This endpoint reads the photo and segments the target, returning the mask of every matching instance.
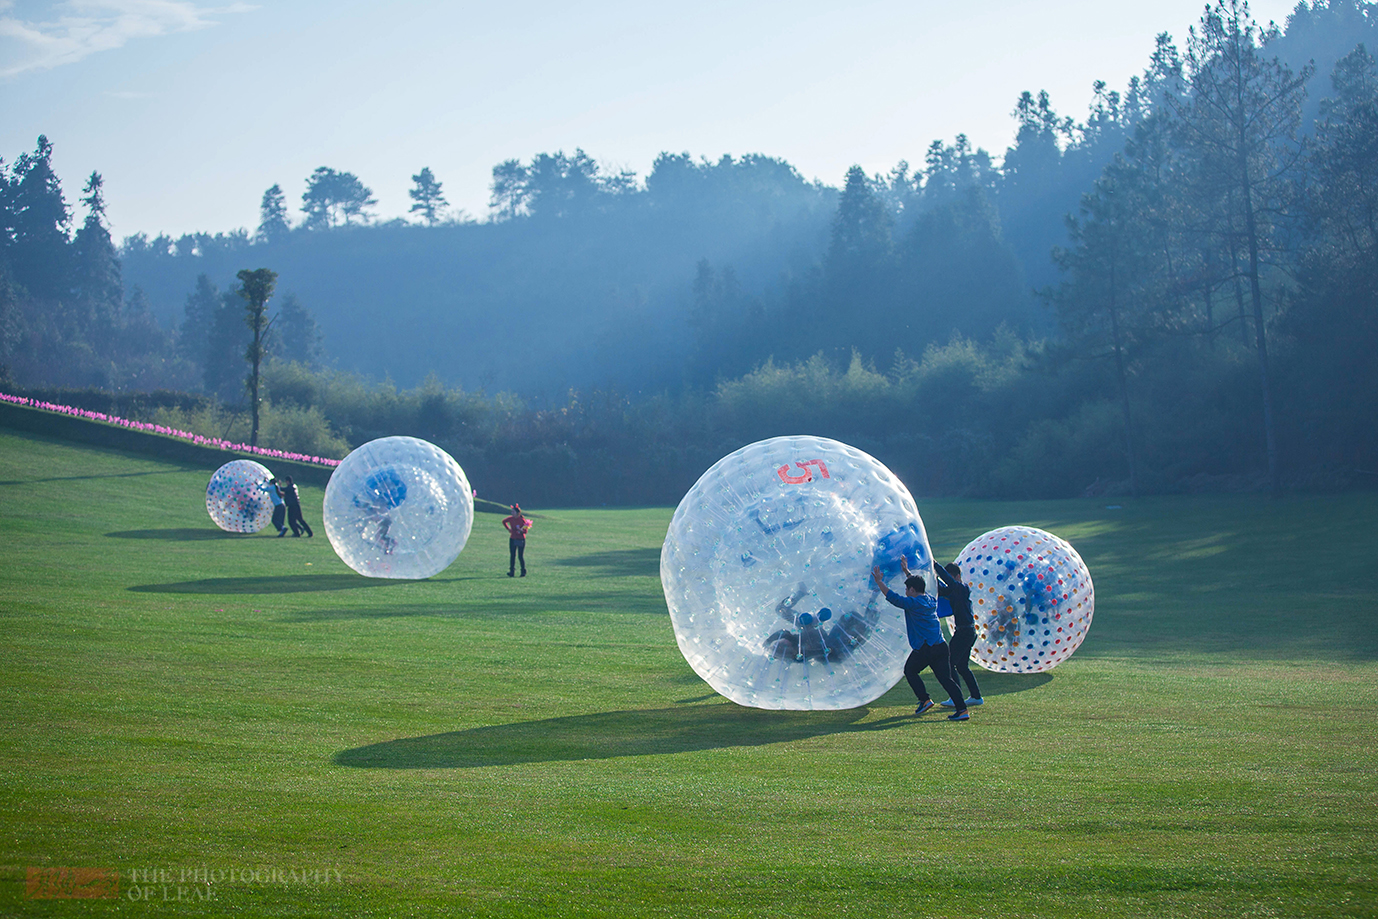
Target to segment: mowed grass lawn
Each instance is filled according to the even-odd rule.
[[[1378,501],[1373,494],[1284,498],[1226,496],[1018,503],[920,501],[935,551],[948,558],[984,529],[1014,523],[1047,527],[1075,544],[1095,577],[1097,609],[1087,643],[1050,675],[982,675],[988,701],[965,725],[913,714],[913,697],[903,684],[866,708],[834,713],[768,713],[728,704],[695,676],[677,650],[658,582],[658,552],[672,509],[536,510],[527,579],[508,579],[500,515],[479,514],[467,549],[447,572],[424,582],[371,581],[355,575],[334,556],[320,526],[320,490],[303,494],[314,540],[220,534],[203,510],[207,470],[0,431],[0,915],[985,917],[1054,916],[1372,916],[1378,913],[1378,586]],[[114,869],[121,880],[116,899],[32,899],[30,868]]]

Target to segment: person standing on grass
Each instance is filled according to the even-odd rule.
[[[313,536],[313,532],[302,516],[298,491],[291,476],[287,476],[283,480],[282,496],[287,508],[287,520],[292,529],[294,537],[300,537],[303,530],[309,538]]]
[[[919,675],[924,668],[928,667],[953,700],[961,700],[961,692],[954,680],[947,645],[943,638],[936,614],[937,601],[926,594],[926,583],[922,577],[909,573],[907,563],[901,560],[905,576],[905,595],[901,597],[886,586],[879,566],[873,568],[872,577],[877,590],[883,591],[888,602],[904,611],[908,636],[912,650],[904,666],[904,674],[919,702],[914,714],[921,716],[935,705]],[[970,719],[965,703],[961,704],[947,720],[964,721]]]
[[[287,509],[276,478],[272,478],[260,488],[268,495],[273,505],[271,523],[277,530],[279,539],[287,534],[287,529],[284,523]]]
[[[965,702],[969,706],[983,705],[983,700],[979,686],[970,668],[970,652],[976,641],[976,635],[970,597],[970,589],[962,580],[960,567],[955,561],[944,566],[935,566],[935,574],[939,587],[939,606],[937,614],[940,618],[952,616],[952,633],[949,645],[949,652],[955,682],[960,690],[962,680],[971,693]],[[940,704],[946,707],[955,707],[955,696]]]
[[[524,517],[518,504],[514,503],[511,507],[512,515],[503,519],[502,523],[509,533],[509,564],[508,577],[514,577],[516,564],[520,559],[521,571],[521,577],[525,577],[527,573],[524,557],[524,551],[527,533],[532,525],[532,521]]]

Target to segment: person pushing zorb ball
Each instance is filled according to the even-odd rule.
[[[206,505],[210,517],[222,530],[241,533],[255,533],[263,529],[271,520],[273,504],[266,491],[271,488],[272,473],[265,466],[250,460],[235,460],[221,466],[212,476],[207,486]]]
[[[325,492],[323,515],[327,537],[339,557],[355,571],[371,578],[423,579],[441,572],[456,559],[469,537],[474,515],[472,491],[460,465],[443,450],[426,441],[403,435],[372,440],[351,452],[332,473]]]
[[[884,465],[859,449],[820,436],[776,437],[749,445],[716,462],[690,490],[676,508],[661,554],[661,578],[678,646],[693,670],[717,692],[739,704],[766,709],[841,709],[861,706],[881,696],[900,680],[909,648],[902,611],[888,604],[871,582],[870,569],[879,565],[888,584],[902,584],[901,556],[934,592],[931,553],[923,525],[909,491]]]
[[[1011,526],[989,531],[967,545],[957,560],[969,589],[977,635],[970,657],[988,671],[1025,673],[1047,671],[1068,658],[1084,640],[1094,612],[1094,589],[1087,565],[1067,541],[1034,527]]]

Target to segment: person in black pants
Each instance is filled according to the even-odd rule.
[[[273,526],[278,532],[278,538],[285,536],[288,530],[285,524],[286,507],[276,478],[272,478],[262,488],[273,503],[273,508],[271,521]]]
[[[877,590],[883,591],[888,602],[904,611],[908,636],[912,650],[904,666],[904,674],[919,701],[915,714],[922,714],[935,706],[919,674],[925,667],[930,668],[939,682],[955,701],[961,698],[960,688],[953,679],[947,644],[943,638],[936,614],[937,601],[926,594],[926,583],[921,576],[907,574],[905,582],[905,595],[901,597],[886,587],[879,566],[871,572]],[[965,703],[947,718],[954,721],[966,721],[969,717]]]
[[[509,566],[508,577],[514,577],[516,565],[520,560],[521,570],[521,577],[526,577],[527,572],[524,554],[527,532],[532,528],[532,521],[524,517],[518,504],[511,505],[512,515],[503,519],[501,524],[509,531]]]
[[[298,491],[291,476],[287,476],[283,480],[282,496],[287,508],[288,523],[292,530],[294,537],[300,537],[304,530],[308,538],[313,536],[313,532],[302,516]]]
[[[983,700],[979,686],[970,667],[970,652],[976,640],[976,635],[970,597],[970,588],[962,582],[960,566],[955,561],[945,566],[935,566],[935,573],[939,586],[940,607],[938,613],[941,618],[944,614],[941,600],[946,600],[952,617],[952,634],[949,644],[949,652],[955,680],[959,688],[964,680],[971,694],[966,700],[967,706],[982,705]],[[946,707],[955,707],[956,695],[941,704]]]

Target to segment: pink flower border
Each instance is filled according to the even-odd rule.
[[[102,413],[15,396],[0,392],[0,401],[119,426],[139,431],[178,438],[199,445],[229,451],[283,459],[327,467],[335,467],[340,464],[340,460],[236,443],[218,438],[208,437],[160,425],[135,421]]]

